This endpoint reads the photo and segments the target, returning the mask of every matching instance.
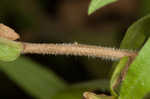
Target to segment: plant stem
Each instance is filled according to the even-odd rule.
[[[33,54],[45,54],[62,55],[69,55],[82,56],[99,57],[101,58],[114,60],[119,59],[125,56],[129,56],[129,57],[133,58],[138,54],[135,52],[126,50],[122,50],[111,48],[96,46],[86,45],[74,43],[75,44],[43,44],[29,43],[19,42],[23,45],[23,49],[22,53],[24,54],[28,53]],[[0,24],[0,37],[5,38],[11,40],[15,40],[19,38],[20,37],[14,30],[3,24]]]
[[[28,43],[22,43],[24,48],[22,52],[24,54],[28,54],[26,53],[33,54],[44,54],[61,55],[67,55],[84,56],[97,57],[101,58],[114,60],[119,59],[125,56],[135,57],[137,54],[136,52],[124,50],[120,50],[112,48],[109,48],[97,46],[86,45],[74,43],[75,44],[44,44]]]

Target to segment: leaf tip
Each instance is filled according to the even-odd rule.
[[[89,7],[88,11],[88,15],[90,15],[96,11],[96,9],[94,9],[91,7]]]
[[[99,9],[107,5],[115,2],[119,0],[92,0],[89,6],[88,11],[88,15],[90,15]]]
[[[10,40],[16,40],[20,38],[20,36],[11,28],[1,23],[0,24],[0,37],[9,39]]]

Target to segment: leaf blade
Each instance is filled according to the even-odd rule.
[[[119,92],[120,88],[119,90],[120,86],[120,83],[119,85],[121,78],[121,73],[129,60],[129,57],[123,57],[119,62],[116,67],[111,78],[110,83],[110,87],[111,93],[115,96],[117,96]]]
[[[124,49],[124,48],[132,50],[136,50],[140,48],[141,48],[141,47],[145,41],[146,37],[150,36],[150,28],[149,30],[150,22],[150,15],[148,15],[140,19],[131,25],[128,29],[123,40],[122,40],[120,48]]]
[[[119,99],[142,99],[149,91],[150,93],[150,84],[149,86],[150,80],[148,76],[150,71],[150,66],[149,68],[150,63],[149,58],[150,60],[150,54],[149,56],[150,50],[150,37],[149,39],[142,49],[139,53],[139,54],[133,62],[130,67],[128,71],[124,81],[123,82],[120,93]]]
[[[49,71],[38,64],[26,58],[22,57],[20,57],[15,61],[7,63],[5,62],[0,62],[0,70],[1,70],[6,73],[9,77],[28,93],[40,99],[49,99],[58,92],[63,89],[66,88],[66,84],[61,80],[51,71]]]
[[[149,30],[150,22],[150,15],[146,15],[148,16],[143,17],[131,25],[126,32],[125,36],[122,41],[120,47],[120,48],[124,49],[135,50],[139,50],[143,45],[145,41],[150,35],[150,28]],[[113,88],[113,86],[112,86],[115,80],[113,81],[112,79],[114,79],[112,75],[111,81],[111,83],[112,83],[110,87],[111,89],[112,94],[114,95],[118,95]],[[118,68],[119,68],[117,64],[116,70]],[[121,59],[120,62],[124,60],[122,59]],[[115,63],[114,65],[116,65]],[[113,74],[114,76],[114,73]]]
[[[97,10],[103,7],[104,7],[104,6],[117,1],[118,0],[92,0],[89,7],[88,11],[88,15],[90,15],[96,11]]]

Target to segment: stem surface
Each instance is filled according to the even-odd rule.
[[[112,48],[101,47],[97,46],[86,45],[74,43],[75,44],[44,44],[28,43],[22,43],[24,47],[23,52],[21,53],[26,54],[26,53],[33,54],[44,54],[61,55],[69,55],[82,56],[99,57],[101,58],[114,60],[119,59],[125,56],[135,57],[137,54],[136,52],[124,50],[120,50]]]

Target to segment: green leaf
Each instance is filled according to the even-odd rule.
[[[20,43],[13,41],[2,38],[0,38],[0,61],[12,61],[16,59],[20,54],[23,48],[21,43]]]
[[[22,57],[20,57],[15,61],[8,63],[4,62],[0,62],[0,69],[8,75],[8,77],[9,77],[28,93],[35,97],[39,99],[49,99],[58,92],[66,88],[66,84],[51,71],[44,68],[40,65],[26,58]]]
[[[149,37],[150,33],[150,28],[149,30],[150,24],[150,15],[148,15],[140,19],[133,24],[129,27],[123,40],[122,41],[120,48],[125,49],[133,50],[137,50],[141,48],[143,45],[147,37]],[[125,66],[126,63],[122,61],[124,61],[124,59],[121,59],[119,64],[116,67],[116,69],[111,79],[111,86],[110,84],[112,94],[115,95],[117,95],[118,91],[117,93],[116,90],[113,89],[113,87],[116,82],[118,77],[117,76],[115,77],[117,69],[119,69],[120,71],[119,67],[120,69],[120,66]],[[118,63],[114,64],[115,65]]]
[[[125,36],[121,44],[120,48],[123,48],[136,50],[142,47],[142,46],[145,41],[146,37],[150,36],[150,27],[149,29],[150,25],[150,15],[148,15],[140,19],[132,25],[131,25],[127,31]]]
[[[109,81],[107,80],[95,80],[93,81],[83,82],[71,85],[66,89],[61,92],[56,94],[52,99],[82,99],[83,97],[83,93],[88,90],[98,90],[102,91],[106,92],[104,91],[109,91]]]
[[[150,59],[149,61],[150,57],[150,37],[147,42],[141,50],[136,58],[130,66],[128,70],[127,74],[124,81],[123,81],[120,93],[119,99],[142,99],[146,94],[150,92],[150,80],[149,76],[150,72]]]
[[[89,16],[91,14],[100,8],[104,7],[104,6],[117,1],[118,0],[91,0],[91,1],[88,11]]]
[[[107,80],[94,80],[92,81],[79,83],[71,85],[70,86],[68,89],[73,90],[83,90],[83,92],[87,91],[88,90],[98,90],[105,91],[109,91],[109,81]]]
[[[150,4],[150,0],[142,0],[140,4],[140,11],[142,16],[146,15],[150,13],[150,6],[149,8]]]
[[[64,91],[56,94],[56,95],[51,98],[52,99],[82,99],[83,95],[82,97],[83,92],[79,90],[77,91],[73,91],[67,90],[69,91]]]
[[[129,58],[127,57],[123,57],[117,65],[115,71],[113,73],[112,78],[111,76],[110,87],[111,91],[113,95],[117,96],[119,92],[120,88],[119,90],[120,84],[121,83],[117,81],[119,81],[121,77],[121,73],[124,68],[129,60]]]

